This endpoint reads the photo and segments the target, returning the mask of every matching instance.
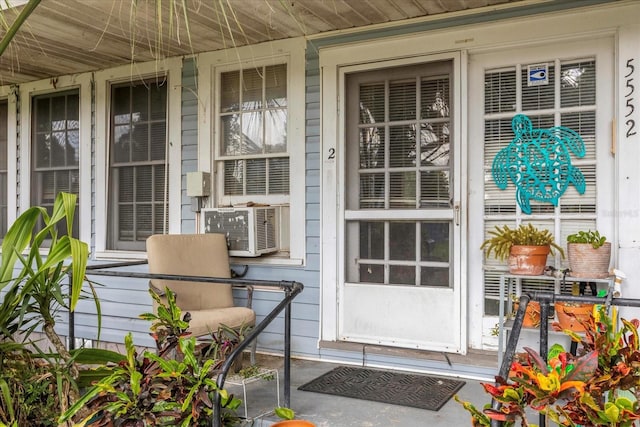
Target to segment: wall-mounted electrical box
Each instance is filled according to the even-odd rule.
[[[186,176],[187,178],[187,196],[192,197],[205,197],[211,195],[211,186],[210,173],[208,172],[196,171],[198,172],[188,172]]]

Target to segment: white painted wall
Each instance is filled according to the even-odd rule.
[[[617,172],[617,205],[611,210],[611,214],[617,217],[619,242],[618,255],[618,266],[629,277],[623,283],[623,297],[640,299],[640,169],[638,165],[640,158],[640,25],[626,24],[619,28],[617,64],[617,118],[616,126],[617,144],[616,148]],[[640,318],[640,309],[623,308],[619,311],[622,317],[631,318]],[[636,7],[635,18],[640,17],[640,13]]]

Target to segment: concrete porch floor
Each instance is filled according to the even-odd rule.
[[[304,391],[299,391],[298,387],[327,372],[340,365],[337,364],[297,359],[291,359],[291,408],[296,412],[296,418],[311,421],[318,427],[370,427],[395,426],[462,427],[471,425],[469,414],[452,397],[438,412],[396,405],[386,404]],[[247,386],[247,399],[249,418],[275,407],[275,381],[261,381]],[[474,403],[479,409],[490,401],[478,381],[465,378],[459,378],[467,382],[457,394],[463,399]],[[278,369],[280,384],[280,398],[283,399],[282,359],[258,354],[258,365]],[[266,427],[279,420],[271,413],[245,425],[256,427]],[[228,385],[224,387],[242,399],[241,391],[235,386]]]

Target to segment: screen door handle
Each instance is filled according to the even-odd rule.
[[[456,226],[459,226],[460,224],[460,214],[461,212],[459,203],[458,203],[454,205],[454,221]]]

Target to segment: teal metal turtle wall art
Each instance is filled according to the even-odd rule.
[[[515,136],[508,146],[504,148],[495,156],[492,166],[492,175],[497,186],[502,190],[506,189],[510,179],[516,187],[516,200],[524,213],[531,214],[530,199],[551,203],[557,207],[559,198],[563,195],[569,184],[573,184],[580,195],[585,191],[585,181],[584,176],[580,170],[572,165],[570,151],[578,157],[584,157],[585,153],[584,142],[578,133],[567,127],[554,127],[547,129],[534,129],[531,120],[526,115],[518,114],[512,120],[512,126]]]

